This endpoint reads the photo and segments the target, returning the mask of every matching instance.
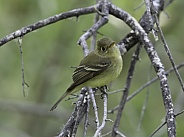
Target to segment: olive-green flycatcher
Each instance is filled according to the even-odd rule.
[[[58,105],[66,96],[75,92],[86,86],[93,88],[100,87],[110,83],[111,82],[115,80],[120,73],[121,72],[123,63],[121,55],[119,50],[114,41],[109,38],[105,37],[104,37],[98,41],[97,42],[97,48],[83,59],[75,70],[72,77],[73,81],[73,82],[66,91],[52,107],[50,110],[54,110]]]

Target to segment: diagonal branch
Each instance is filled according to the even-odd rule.
[[[167,127],[168,135],[169,137],[173,136],[172,137],[176,136],[176,128],[175,123],[174,110],[171,95],[170,90],[168,85],[167,76],[166,78],[164,67],[160,59],[151,42],[148,37],[148,36],[144,30],[136,20],[127,13],[114,5],[111,4],[110,7],[110,13],[116,17],[121,19],[122,20],[133,29],[135,33],[139,39],[144,45],[144,47],[151,61],[157,75],[160,81],[160,85],[162,92],[162,97],[163,99],[166,112]]]
[[[144,84],[130,95],[127,97],[127,102],[128,102],[132,99],[142,91],[144,90],[142,89],[144,89],[158,80],[158,77],[155,77],[153,78],[149,81]],[[118,105],[113,108],[114,109],[108,110],[108,113],[114,113],[114,111],[118,110],[119,105]],[[121,92],[125,89],[118,89],[120,90],[111,91],[113,92],[108,92],[108,94],[114,94],[120,92]],[[165,73],[167,76],[172,72],[174,71],[174,68],[170,68],[170,69],[165,72]],[[177,69],[183,68],[181,67],[184,67],[184,62],[181,63],[176,66]]]
[[[99,120],[98,114],[98,110],[97,106],[94,95],[93,90],[91,88],[87,90],[89,90],[89,92],[93,106],[93,108],[95,115],[95,120],[96,126],[98,129],[100,125]]]
[[[0,40],[0,46],[10,41],[19,37],[22,37],[30,32],[64,19],[72,17],[77,17],[81,15],[93,13],[98,12],[102,16],[85,34],[81,36],[78,43],[83,47],[84,53],[86,56],[89,52],[87,47],[86,40],[87,39],[94,34],[97,30],[108,22],[108,17],[109,13],[122,20],[131,27],[133,31],[127,35],[126,39],[124,39],[119,43],[119,47],[123,54],[126,52],[136,44],[141,41],[144,46],[151,61],[154,67],[158,77],[160,81],[160,85],[162,90],[162,94],[167,115],[166,116],[166,120],[168,132],[168,136],[176,136],[175,129],[175,122],[173,105],[170,93],[170,90],[168,86],[167,78],[165,74],[164,68],[152,44],[148,38],[147,33],[151,31],[153,26],[149,26],[149,21],[147,22],[147,16],[146,12],[140,20],[140,24],[132,17],[130,15],[106,0],[101,0],[96,5],[84,8],[81,8],[62,13],[48,18],[22,28],[6,36]],[[80,121],[83,117],[86,111],[86,105],[79,107],[81,105],[76,105],[76,106],[70,118],[62,131],[69,134],[64,134],[66,135],[73,135],[73,129],[70,129],[75,127],[74,135],[76,133],[77,127]],[[161,4],[157,4],[157,2],[164,3],[164,0],[153,0],[153,4],[160,6],[156,7],[158,13],[163,10]],[[62,132],[59,136],[63,136]],[[80,103],[78,100],[77,104]],[[153,22],[154,25],[154,19]]]
[[[158,19],[156,15],[154,15],[154,19],[155,17],[157,27],[160,34],[161,39],[163,43],[165,49],[171,63],[173,67],[177,77],[182,88],[182,89],[184,93],[184,86],[183,81],[178,70],[177,70],[175,62],[173,58],[170,50],[164,37],[164,35],[160,26]]]
[[[135,67],[136,63],[138,59],[141,47],[139,44],[135,52],[132,57],[131,65],[130,65],[127,78],[126,83],[124,90],[123,95],[121,99],[121,101],[119,105],[118,111],[115,122],[113,127],[111,136],[114,137],[117,133],[118,130],[116,129],[119,127],[120,121],[122,114],[123,108],[124,110],[125,103],[126,103],[129,92],[130,87],[133,75],[133,74]]]
[[[150,133],[152,134],[148,137],[153,137],[166,123],[166,121],[165,121],[162,123],[161,124],[157,129],[152,132],[154,133]],[[181,111],[176,114],[175,113],[175,117],[176,117],[184,113],[184,110]]]
[[[85,89],[84,87],[81,91],[81,95],[80,93],[79,98],[75,107],[70,117],[67,122],[64,126],[64,127],[61,131],[57,137],[63,137],[70,136],[74,135],[75,136],[77,129],[78,126],[80,122],[84,116],[86,112],[87,108],[87,103],[88,102],[84,103],[84,98],[85,94],[87,91],[86,87]]]
[[[122,55],[123,55],[133,47],[139,42],[139,40],[137,36],[134,31],[132,31],[126,35],[118,44],[118,46],[120,50]],[[155,20],[150,15],[149,11],[150,11],[148,7],[147,9],[144,13],[142,17],[140,18],[139,23],[145,31],[146,33],[150,33],[151,30],[152,32],[155,22]],[[161,11],[163,11],[164,4],[164,0],[153,0],[153,4],[155,9],[157,12],[157,16],[159,16]],[[148,0],[144,0],[146,1],[146,5],[150,5],[149,4]]]
[[[102,89],[104,93],[103,94],[102,96],[103,100],[104,108],[104,112],[103,119],[101,124],[97,129],[94,135],[94,137],[96,137],[101,136],[101,132],[104,127],[105,127],[105,125],[107,118],[107,98],[106,89],[104,86],[103,89]]]
[[[143,85],[138,89],[130,95],[129,96],[127,99],[127,101],[129,101],[139,93],[142,91],[144,91],[142,90],[152,84],[158,80],[158,77],[155,77],[153,78],[149,81]],[[181,63],[177,65],[176,66],[177,69],[181,69],[179,68],[184,67],[184,62]],[[164,73],[167,75],[173,71],[174,71],[174,68],[171,68]]]
[[[1,39],[0,40],[0,46],[1,46],[10,41],[19,37],[21,37],[31,32],[41,28],[48,25],[52,24],[64,19],[72,17],[78,17],[82,15],[93,13],[95,13],[98,8],[99,8],[99,4],[97,4],[95,5],[83,8],[80,8],[65,12],[55,15],[45,19],[39,21],[33,24],[27,26],[15,31]]]
[[[86,102],[87,107],[85,116],[84,129],[83,136],[86,137],[87,133],[87,131],[89,124],[88,118],[89,118],[90,104],[91,100],[89,96],[89,94],[86,99],[87,104]],[[89,91],[88,90],[88,92],[89,92]]]
[[[97,32],[97,30],[108,22],[109,9],[108,9],[107,5],[107,1],[105,0],[104,1],[100,1],[100,2],[102,6],[102,14],[101,12],[97,10],[98,13],[102,15],[101,19],[99,20],[95,23],[94,24],[90,29],[79,38],[78,43],[78,44],[82,46],[84,54],[84,56],[87,56],[89,53],[89,51],[86,40],[90,37]]]

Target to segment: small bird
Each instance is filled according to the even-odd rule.
[[[97,41],[97,48],[83,59],[73,73],[72,80],[73,78],[73,82],[66,91],[59,99],[51,108],[50,111],[53,111],[58,105],[66,96],[75,92],[86,86],[93,88],[100,87],[104,86],[110,83],[116,79],[122,70],[123,62],[119,49],[116,45],[114,41],[109,38],[105,37],[104,37]]]

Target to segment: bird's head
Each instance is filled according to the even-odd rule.
[[[112,56],[118,52],[117,50],[119,50],[115,43],[112,39],[105,37],[101,38],[101,39],[97,41],[97,50],[100,55],[105,56]]]

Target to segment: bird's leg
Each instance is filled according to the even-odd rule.
[[[92,88],[94,95],[96,92],[99,88],[100,87],[98,87],[96,88]]]
[[[107,85],[104,85],[104,87],[108,92],[109,90],[109,89]]]
[[[108,98],[108,95],[106,91],[107,90],[109,90],[107,86],[108,85],[105,85],[99,88],[98,86],[98,89],[102,92],[101,97],[102,98],[103,98],[103,94],[105,94]]]

